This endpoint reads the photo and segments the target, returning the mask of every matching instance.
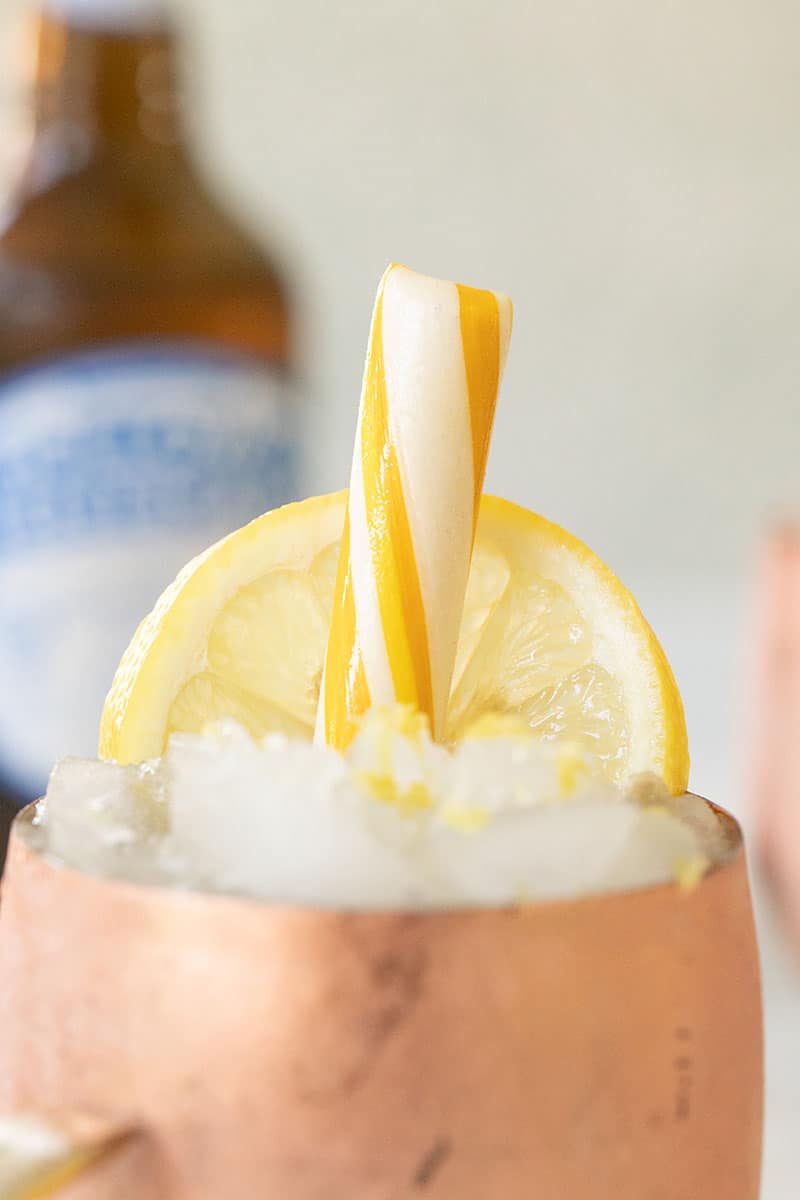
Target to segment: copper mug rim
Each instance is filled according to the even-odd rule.
[[[273,911],[305,913],[327,913],[333,916],[360,915],[378,918],[456,916],[479,912],[501,913],[536,908],[554,911],[563,906],[588,905],[609,898],[621,899],[663,893],[677,889],[679,885],[675,879],[631,887],[612,888],[554,898],[522,900],[493,905],[458,905],[422,908],[382,908],[292,903],[229,891],[216,890],[199,886],[175,886],[164,883],[145,883],[119,877],[95,874],[69,864],[32,844],[33,823],[39,799],[21,809],[13,822],[11,839],[20,841],[26,852],[36,857],[50,868],[84,881],[112,888],[120,894],[127,890],[134,895],[158,897],[169,903],[212,904],[218,907],[226,903]],[[745,852],[744,832],[737,818],[723,807],[696,793],[684,793],[707,805],[721,821],[725,829],[725,850],[711,864],[695,886],[700,887]]]
[[[432,1200],[526,1197],[535,1178],[543,1195],[605,1200],[641,1195],[653,1178],[674,1177],[673,1195],[706,1195],[711,1200],[756,1200],[760,1165],[762,1061],[759,973],[742,831],[734,818],[713,804],[726,829],[725,850],[697,887],[682,892],[677,882],[517,905],[399,912],[310,907],[93,877],[62,865],[26,845],[34,810],[22,813],[14,833],[0,919],[0,963],[14,985],[0,990],[0,1112],[93,1110],[119,1116],[127,1128],[144,1132],[99,1164],[91,1195],[145,1196],[197,1196],[217,1200],[232,1179],[268,1181],[276,1195],[308,1200],[324,1195],[389,1197],[416,1194],[422,1175]],[[158,1190],[173,1166],[184,1190]]]

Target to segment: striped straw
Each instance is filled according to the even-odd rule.
[[[317,722],[317,740],[342,749],[350,743],[361,715],[373,704],[409,703],[428,715],[434,737],[442,735],[497,396],[511,333],[512,306],[505,296],[419,275],[393,264],[385,273],[378,288],[367,353],[349,496]]]

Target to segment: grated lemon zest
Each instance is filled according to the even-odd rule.
[[[433,800],[429,788],[421,782],[416,782],[400,794],[400,811],[406,816],[412,815],[417,812],[433,807]]]
[[[465,834],[474,834],[485,828],[491,818],[488,810],[477,807],[466,807],[455,805],[448,805],[442,809],[441,816],[442,821],[452,829]]]
[[[433,807],[433,800],[429,788],[421,782],[417,782],[404,789],[399,786],[392,775],[368,770],[353,771],[353,777],[371,799],[396,808],[404,816],[410,816]]]
[[[681,892],[688,893],[694,890],[703,878],[710,865],[709,860],[704,856],[700,855],[692,858],[676,858],[672,865],[674,878]]]

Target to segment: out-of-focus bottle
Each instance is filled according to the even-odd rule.
[[[285,288],[274,264],[214,202],[194,173],[177,114],[175,40],[160,0],[45,0],[39,16],[33,103],[35,130],[25,169],[0,235],[0,787],[7,808],[41,794],[52,760],[64,754],[93,754],[101,705],[118,659],[140,618],[184,562],[223,533],[292,496],[295,447],[289,392],[290,316]]]

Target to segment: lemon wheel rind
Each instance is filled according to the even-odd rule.
[[[276,569],[307,569],[318,553],[340,538],[347,493],[338,492],[275,509],[222,539],[186,565],[141,624],[120,663],[104,709],[100,737],[100,756],[125,763],[159,756],[164,750],[172,702],[187,682],[205,669],[209,632],[220,612],[241,590]],[[483,496],[477,536],[506,554],[515,569],[524,568],[560,585],[575,602],[592,633],[592,658],[620,683],[625,700],[628,742],[627,774],[649,770],[661,774],[673,794],[687,789],[689,760],[683,705],[666,656],[635,600],[608,567],[578,538],[551,522],[505,499]]]

